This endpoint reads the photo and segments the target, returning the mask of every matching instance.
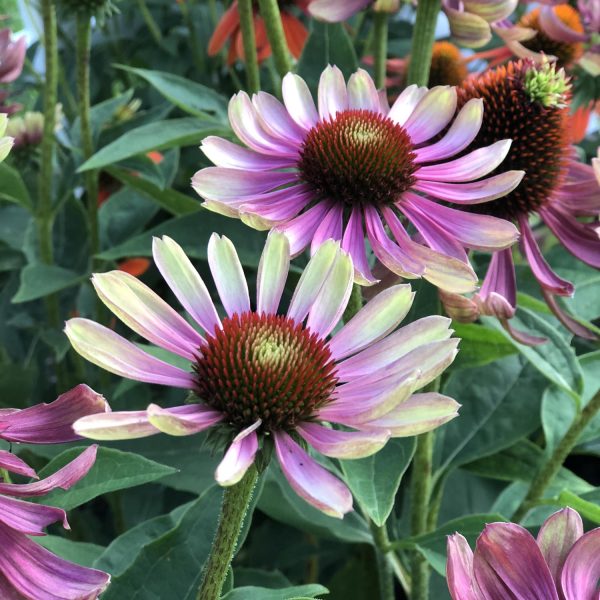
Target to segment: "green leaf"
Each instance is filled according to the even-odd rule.
[[[402,439],[391,439],[383,449],[371,456],[360,459],[340,461],[346,481],[355,498],[364,510],[377,526],[381,526],[385,523],[391,512],[394,504],[395,496],[403,476],[411,461],[415,448],[415,437]]]
[[[177,146],[196,145],[205,137],[209,135],[224,135],[228,132],[221,123],[189,117],[184,118],[153,122],[131,130],[101,149],[89,159],[79,168],[78,172],[105,167],[135,155],[155,150],[161,150]]]
[[[217,487],[212,487],[178,515],[176,525],[159,537],[143,545],[127,569],[115,577],[107,590],[103,595],[103,600],[139,600],[162,599],[195,600],[204,564],[208,556],[215,533],[220,508],[222,491]]]
[[[25,266],[21,272],[21,278],[19,287],[12,299],[12,303],[20,303],[35,300],[78,284],[86,279],[88,275],[81,275],[70,270],[54,265],[48,265],[40,263],[33,263]]]
[[[26,208],[31,211],[33,207],[32,201],[26,186],[21,176],[17,170],[9,166],[5,163],[0,163],[0,199],[18,204]]]
[[[100,447],[97,452],[96,461],[86,476],[68,490],[56,489],[49,494],[43,497],[43,503],[69,510],[78,506],[102,494],[151,482],[173,473],[175,469],[149,460],[136,454],[123,452],[118,450]],[[76,447],[65,451],[55,458],[37,474],[42,478],[47,476],[56,471],[78,456],[86,448]]]
[[[581,498],[575,494],[567,490],[564,490],[559,494],[558,501],[561,506],[573,508],[575,510],[583,517],[595,523],[600,523],[600,507],[596,503],[590,502]]]
[[[536,314],[526,309],[520,309],[512,320],[512,324],[515,329],[527,331],[548,338],[548,342],[537,346],[527,346],[514,341],[497,320],[489,317],[481,318],[487,325],[495,329],[505,336],[526,359],[548,379],[564,390],[575,398],[580,394],[583,388],[583,377],[573,349],[569,345],[561,333],[548,322]]]
[[[149,83],[161,94],[175,105],[192,115],[205,117],[207,112],[211,112],[225,119],[227,114],[227,99],[211,89],[198,83],[170,73],[159,71],[137,68],[119,64],[115,67],[133,73],[143,78]]]
[[[540,425],[539,414],[545,379],[520,356],[511,356],[482,367],[461,370],[451,374],[443,391],[461,403],[458,417],[438,430],[436,437],[435,457],[440,470],[453,468],[513,445],[519,439],[528,435]]]
[[[453,368],[465,368],[481,366],[510,355],[516,353],[517,349],[498,331],[492,330],[485,326],[473,324],[465,324],[453,322],[452,326],[455,331],[455,336],[461,338],[460,350],[453,364]]]
[[[115,167],[108,167],[107,172],[127,186],[156,202],[163,209],[175,216],[179,216],[199,211],[201,207],[200,199],[191,197],[171,189],[162,190],[153,183],[141,177],[134,176],[123,169]]]
[[[36,537],[36,542],[45,548],[65,559],[80,565],[87,567],[92,567],[96,559],[104,552],[105,548],[96,544],[73,541],[60,536],[49,535]]]
[[[234,589],[225,595],[222,600],[300,600],[316,598],[318,596],[325,595],[330,592],[324,586],[317,584],[308,584],[280,589],[273,589],[261,587],[249,586]]]

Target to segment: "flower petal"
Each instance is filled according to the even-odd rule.
[[[252,101],[255,107],[262,126],[269,134],[293,144],[302,144],[305,134],[304,130],[292,119],[284,106],[273,95],[260,91],[254,95]]]
[[[385,337],[389,333],[394,330],[406,315],[412,305],[414,294],[409,285],[396,285],[381,292],[369,302],[340,330],[334,335],[329,343],[329,348],[334,359],[339,360],[360,351]]]
[[[209,408],[201,404],[188,404],[165,409],[155,404],[150,404],[147,409],[148,421],[157,429],[166,434],[176,436],[183,436],[192,435],[211,427],[224,419],[224,415],[220,412]]]
[[[319,119],[317,111],[308,86],[302,78],[292,73],[288,73],[283,79],[282,84],[282,94],[285,106],[292,119],[302,128],[307,131],[316,125]]]
[[[447,537],[447,552],[446,575],[449,590],[452,600],[483,600],[479,594],[473,589],[474,576],[473,571],[473,553],[466,539],[459,532]]]
[[[312,0],[308,5],[308,9],[311,15],[316,18],[327,22],[334,23],[344,21],[370,4],[371,0]]]
[[[416,107],[429,91],[426,87],[420,87],[414,84],[412,84],[405,89],[397,98],[389,111],[388,116],[391,120],[400,125],[403,126],[412,114]]]
[[[17,456],[6,450],[0,450],[0,468],[10,472],[19,474],[28,477],[37,478],[36,472],[30,466]]]
[[[325,456],[342,459],[353,459],[367,457],[379,451],[386,443],[389,438],[389,432],[383,431],[343,431],[331,429],[315,423],[306,422],[298,426],[296,430],[312,447]]]
[[[511,249],[505,249],[493,254],[482,286],[478,294],[473,297],[482,314],[494,316],[502,320],[510,319],[514,316],[516,309],[516,277]]]
[[[286,281],[289,269],[290,261],[289,242],[286,236],[274,230],[269,236],[265,245],[259,264],[257,276],[257,313],[276,314]]]
[[[588,41],[588,39],[585,33],[579,32],[564,23],[555,11],[554,7],[550,6],[542,6],[539,13],[539,26],[541,31],[552,40],[569,44],[575,44]],[[597,19],[598,9],[596,6],[595,10]],[[590,2],[590,8],[593,6]]]
[[[77,318],[68,320],[65,327],[65,332],[75,350],[82,356],[94,364],[115,374],[127,378],[145,382],[189,389],[193,386],[193,378],[192,374],[158,359],[146,353],[135,345],[106,327],[86,319]]]
[[[310,208],[298,216],[286,223],[276,227],[276,230],[285,233],[290,242],[290,252],[292,257],[294,257],[307,247],[312,240],[319,225],[331,207],[332,203],[324,201],[320,201]]]
[[[52,507],[16,499],[5,496],[0,496],[0,523],[1,523],[12,529],[28,535],[45,535],[43,529],[49,525],[58,521],[62,522],[63,527],[69,529],[68,523],[65,511],[59,508]]]
[[[348,99],[346,85],[343,74],[337,66],[328,65],[321,74],[318,89],[318,97],[319,113],[321,120],[333,120],[338,112],[345,111],[348,107]]]
[[[561,575],[561,588],[566,600],[590,600],[598,597],[598,582],[600,578],[600,529],[596,528],[580,537],[567,556]]]
[[[255,456],[258,450],[258,438],[255,430],[262,424],[260,419],[257,422],[243,430],[235,437],[218,466],[215,473],[215,478],[218,483],[223,486],[230,486],[236,484],[243,478],[249,467],[253,464]]]
[[[348,84],[348,108],[355,110],[367,110],[376,113],[382,112],[378,92],[372,79],[365,69],[359,69],[351,75]]]
[[[83,417],[74,423],[73,427],[77,434],[88,439],[99,440],[122,440],[142,438],[157,434],[160,431],[149,422],[147,411],[120,411]]]
[[[374,277],[370,268],[365,248],[365,240],[362,222],[362,211],[360,207],[353,207],[342,239],[342,249],[350,255],[352,259],[354,267],[354,279],[357,284],[369,286],[379,282]]]
[[[254,171],[266,171],[272,169],[282,168],[290,166],[291,161],[289,157],[263,155],[222,138],[214,136],[208,136],[202,140],[200,149],[210,161],[218,167]]]
[[[344,208],[343,203],[333,203],[327,213],[322,219],[313,235],[311,245],[311,255],[317,250],[323,242],[329,239],[336,241],[341,241],[342,237],[342,227]]]
[[[296,493],[309,503],[329,516],[340,518],[352,510],[352,495],[346,486],[339,480],[318,464],[287,434],[281,431],[274,433],[275,447],[278,460],[284,475]]]
[[[410,136],[413,144],[419,144],[428,140],[442,131],[448,124],[456,112],[457,100],[456,88],[450,86],[436,86],[430,90],[420,101],[404,125],[404,127]]]
[[[235,248],[231,241],[224,236],[213,233],[210,238],[207,251],[209,266],[223,306],[230,317],[236,313],[240,315],[250,310],[250,302],[248,288],[242,267]]]

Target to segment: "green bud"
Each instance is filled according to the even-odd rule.
[[[524,88],[531,101],[540,103],[547,108],[562,108],[566,106],[569,91],[571,86],[568,78],[563,69],[556,70],[555,63],[546,62],[542,65],[533,65],[527,71],[525,75]]]

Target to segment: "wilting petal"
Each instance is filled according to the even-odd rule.
[[[600,338],[596,333],[585,326],[561,308],[553,295],[542,288],[542,294],[547,305],[559,321],[570,331],[574,334],[588,340],[596,341]]]
[[[371,0],[313,0],[308,4],[308,9],[311,15],[316,18],[328,22],[339,22],[344,21],[370,4]]]
[[[107,328],[90,320],[78,318],[68,320],[65,327],[65,332],[75,350],[82,356],[94,364],[115,374],[127,378],[145,382],[189,389],[193,384],[193,375],[148,354],[129,341]]]
[[[392,437],[409,437],[430,431],[453,419],[458,416],[458,410],[461,405],[451,398],[437,393],[426,393],[414,394],[383,416],[376,419],[364,422],[365,427],[383,428],[390,431]]]
[[[257,313],[276,314],[288,274],[290,261],[289,242],[284,234],[273,231],[269,236],[265,245],[260,261],[257,276]]]
[[[235,248],[231,241],[227,238],[213,233],[210,239],[208,247],[208,260],[210,269],[222,303],[229,317],[236,313],[240,315],[250,310],[250,304],[248,288],[244,273]]]
[[[92,275],[92,282],[99,297],[110,310],[124,323],[134,331],[149,341],[163,348],[190,360],[194,360],[198,348],[203,342],[202,336],[191,327],[184,319],[152,290],[133,276],[119,270],[106,273]]]
[[[438,290],[438,294],[445,313],[453,320],[462,323],[471,323],[477,320],[480,315],[480,311],[473,299],[459,294],[450,293],[443,290]]]
[[[447,544],[447,552],[446,575],[449,590],[452,600],[483,600],[475,590],[473,584],[474,580],[473,565],[473,553],[466,539],[460,533],[456,533],[448,537]]]
[[[329,516],[340,518],[352,509],[352,495],[343,483],[318,464],[287,434],[283,432],[275,432],[274,437],[277,456],[284,475],[295,492],[309,503]]]
[[[202,140],[200,148],[207,158],[218,167],[243,170],[264,171],[280,168],[288,167],[293,163],[288,156],[281,157],[265,155],[231,142],[225,139],[214,136],[208,136]]]
[[[157,434],[160,431],[149,422],[147,411],[142,411],[120,411],[83,417],[74,423],[73,427],[76,433],[83,437],[96,440],[121,440],[142,438]]]
[[[164,409],[156,404],[150,404],[147,409],[148,421],[155,427],[162,432],[170,435],[179,436],[185,436],[194,434],[209,428],[223,420],[224,416],[220,411],[213,410],[202,404],[188,404],[171,408]]]
[[[111,409],[102,395],[97,393],[85,384],[81,384],[58,396],[57,400],[49,404],[40,404],[0,417],[0,423],[3,427],[0,438],[13,442],[46,444],[53,443],[63,443],[79,439],[72,427],[73,423],[78,419],[87,415],[106,412]]]
[[[348,102],[347,91],[344,77],[339,67],[328,65],[320,76],[318,94],[319,113],[321,120],[330,120],[334,119],[337,113],[344,111],[348,108]]]
[[[587,41],[587,37],[585,33],[581,33],[573,29],[563,22],[552,6],[544,6],[540,8],[539,17],[539,26],[542,32],[553,40],[569,44],[574,44]]]
[[[492,37],[490,26],[486,20],[474,14],[458,10],[452,6],[450,2],[443,2],[443,9],[448,18],[452,37],[462,45],[471,48],[475,48],[486,45]]]
[[[257,422],[243,430],[235,437],[218,466],[215,473],[215,478],[218,483],[223,486],[230,486],[239,482],[253,462],[258,448],[258,438],[255,430],[262,424],[260,419]]]
[[[567,556],[561,575],[561,587],[566,600],[591,600],[598,597],[598,582],[600,578],[600,528],[596,528],[580,537]]]
[[[94,600],[107,586],[111,578],[107,573],[94,569],[83,567],[62,559],[30,540],[24,535],[5,527],[0,527],[0,544],[3,550],[0,554],[0,571],[15,589],[26,598],[37,598],[45,600]]]
[[[297,322],[301,322],[306,318],[333,266],[337,261],[339,257],[339,245],[331,240],[324,243],[311,258],[303,272],[297,285],[288,309],[287,316],[293,319]]]
[[[389,438],[389,432],[384,430],[378,431],[344,431],[336,430],[314,423],[307,422],[298,426],[297,431],[310,445],[323,455],[335,458],[346,459],[353,459],[367,457],[379,451],[386,443]]]
[[[17,456],[6,450],[0,450],[0,468],[10,472],[19,474],[28,477],[37,478],[36,472],[30,466]]]
[[[154,260],[163,277],[179,301],[186,310],[204,330],[211,334],[222,325],[207,287],[180,245],[166,235],[162,239],[154,238],[152,247]]]
[[[420,101],[404,125],[414,144],[418,144],[426,141],[441,132],[447,125],[455,114],[457,102],[456,88],[449,86],[436,86],[429,91]]]
[[[384,338],[387,334],[394,330],[406,315],[412,304],[414,295],[409,285],[397,285],[381,292],[365,306],[339,331],[334,335],[329,344],[333,359],[339,360],[357,352]]]
[[[307,131],[317,124],[319,117],[309,89],[304,80],[299,76],[289,72],[283,79],[282,84],[282,94],[285,105],[292,119],[301,127]]]
[[[511,250],[507,249],[493,254],[480,292],[474,298],[482,313],[495,316],[500,319],[509,319],[514,316],[516,308],[516,278]]]
[[[507,590],[516,598],[527,598],[527,600],[559,600],[551,574],[539,548],[530,533],[521,526],[510,523],[494,523],[486,526],[478,539],[474,559],[474,574],[485,597],[500,598]]]
[[[573,545],[583,534],[583,523],[578,513],[572,509],[567,507],[551,515],[544,523],[540,529],[536,541],[549,568],[558,590],[560,585],[560,575],[565,561]]]
[[[0,496],[0,523],[4,524],[12,529],[28,535],[45,535],[43,529],[49,525],[58,521],[62,522],[63,527],[69,529],[65,511],[59,508],[52,507],[16,499],[5,496]]]
[[[0,483],[0,494],[5,494],[9,496],[25,497],[32,496],[41,496],[46,494],[56,488],[67,490],[87,474],[93,465],[96,457],[97,447],[98,446],[94,445],[87,448],[75,459],[51,475],[41,480],[32,483],[22,484],[16,484]]]
[[[368,73],[363,69],[359,69],[351,75],[348,84],[348,103],[350,109],[359,110],[368,110],[376,113],[381,112],[379,97],[374,82]]]

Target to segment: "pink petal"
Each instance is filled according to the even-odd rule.
[[[539,15],[539,26],[544,33],[553,40],[569,44],[579,43],[587,41],[587,36],[583,33],[578,32],[567,25],[558,17],[553,7],[549,6],[542,6]]]
[[[580,537],[567,556],[561,575],[561,588],[566,600],[594,600],[598,598],[598,582],[600,578],[600,528],[596,528]]]
[[[355,282],[361,285],[372,285],[378,282],[373,275],[369,265],[365,248],[365,238],[362,223],[362,210],[358,207],[353,207],[342,239],[342,249],[348,253],[352,258],[355,272],[354,277]]]
[[[317,111],[309,89],[304,80],[297,75],[289,73],[283,78],[282,85],[282,94],[285,106],[292,119],[303,129],[307,131],[316,125],[319,119]]]
[[[287,223],[277,226],[275,230],[285,233],[290,242],[290,253],[293,258],[307,247],[311,241],[319,225],[331,207],[331,203],[324,201],[319,201],[313,206]]]
[[[273,169],[289,167],[295,163],[288,157],[265,155],[246,148],[222,138],[214,136],[208,136],[202,140],[200,148],[207,158],[218,167],[244,170],[251,171],[267,171]]]
[[[343,203],[333,203],[327,214],[323,217],[314,234],[311,244],[311,254],[314,254],[324,241],[331,239],[339,242],[342,238],[342,223],[344,208]]]
[[[257,276],[257,313],[276,314],[285,285],[289,269],[290,262],[289,241],[284,235],[274,231],[269,235],[260,260]]]
[[[37,478],[36,472],[30,466],[17,456],[6,450],[0,450],[0,468],[10,472],[19,474],[28,477]]]
[[[450,86],[436,86],[427,92],[419,102],[410,116],[405,123],[404,127],[409,134],[413,143],[418,144],[427,141],[442,131],[447,125],[455,114],[457,102],[457,97],[455,88]]]
[[[256,109],[262,128],[275,137],[291,143],[301,145],[305,136],[304,130],[292,119],[284,106],[275,97],[270,94],[261,91],[254,95],[252,101]]]
[[[344,21],[370,4],[371,0],[313,0],[308,4],[308,9],[311,15],[316,18],[331,23]]]
[[[599,338],[597,334],[583,325],[561,308],[553,295],[542,288],[542,294],[549,308],[560,322],[570,331],[574,334],[586,339],[597,341]]]
[[[509,249],[493,253],[481,290],[474,298],[483,314],[493,315],[500,319],[508,319],[514,316],[516,308],[516,278],[511,250]]]
[[[447,552],[446,575],[448,587],[452,600],[483,600],[474,588],[473,557],[473,553],[466,539],[460,533],[456,533],[448,537],[447,542]]]
[[[428,89],[425,87],[419,87],[413,84],[407,87],[398,97],[392,106],[388,114],[388,118],[400,125],[403,126],[411,115],[423,97],[428,93]]]
[[[236,484],[243,478],[249,467],[253,464],[255,456],[258,450],[258,438],[255,430],[261,425],[261,421],[259,420],[241,432],[235,437],[218,466],[215,473],[215,478],[218,483],[223,486],[230,486]]]
[[[346,486],[329,472],[319,465],[287,434],[283,432],[274,432],[275,448],[278,460],[284,475],[296,493],[309,503],[329,516],[340,518],[352,510],[352,495]]]
[[[318,91],[318,97],[319,113],[321,120],[332,120],[336,117],[337,113],[347,110],[348,104],[347,90],[343,74],[338,67],[329,65],[325,68],[320,77]]]
[[[155,404],[150,404],[147,409],[148,421],[157,429],[167,434],[177,436],[183,436],[192,435],[209,428],[222,421],[224,417],[222,413],[201,404],[188,404],[165,409]]]
[[[367,110],[377,113],[382,112],[381,108],[379,95],[372,79],[368,73],[363,69],[359,69],[351,75],[348,84],[348,101],[350,109]]]
[[[134,439],[151,436],[159,433],[159,430],[152,425],[148,419],[147,411],[120,411],[83,417],[74,423],[73,427],[76,432],[83,437],[96,440],[121,440]]]
[[[12,529],[28,535],[45,535],[43,529],[49,525],[58,521],[62,522],[63,527],[69,528],[65,511],[59,508],[52,507],[16,499],[5,496],[0,496],[0,523]]]

